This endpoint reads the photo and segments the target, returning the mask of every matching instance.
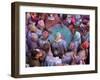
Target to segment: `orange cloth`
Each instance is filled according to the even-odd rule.
[[[89,43],[90,42],[86,41],[82,43],[82,48],[87,49],[89,47]]]

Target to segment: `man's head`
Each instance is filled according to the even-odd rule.
[[[68,27],[73,34],[75,31],[74,24],[72,23],[71,22],[68,26]]]
[[[71,31],[74,27],[74,24],[72,23],[71,22],[68,26],[68,27]]]
[[[33,50],[32,50],[31,54],[32,58],[36,59],[40,59],[43,55],[41,50],[39,49],[35,49]]]
[[[57,41],[62,38],[62,36],[60,32],[57,32],[56,35],[56,39]]]
[[[34,19],[38,16],[37,15],[36,13],[31,13],[32,19]]]
[[[29,28],[31,32],[36,32],[37,28],[36,29],[35,23],[33,23],[29,25]]]
[[[49,35],[49,32],[46,30],[44,30],[42,34],[43,36],[43,38],[47,39]]]
[[[38,39],[38,35],[36,33],[32,33],[31,36],[31,37],[33,41],[37,41]]]

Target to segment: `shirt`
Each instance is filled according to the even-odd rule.
[[[78,47],[81,42],[81,36],[80,32],[76,31],[73,38],[72,42],[74,42],[75,48],[79,48]]]

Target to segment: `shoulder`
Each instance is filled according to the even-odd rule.
[[[76,31],[75,33],[75,37],[76,36],[80,37],[81,36],[80,32]]]

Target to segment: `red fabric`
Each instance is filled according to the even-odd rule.
[[[89,43],[90,42],[87,41],[83,42],[82,47],[82,48],[87,49],[89,47]]]

